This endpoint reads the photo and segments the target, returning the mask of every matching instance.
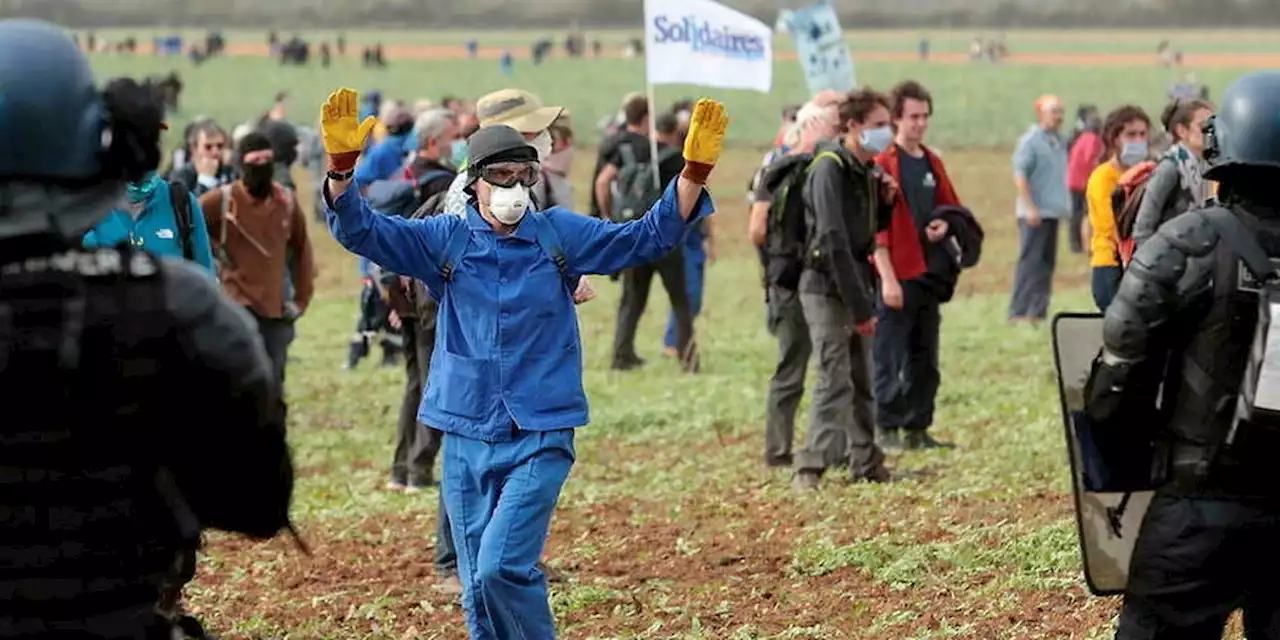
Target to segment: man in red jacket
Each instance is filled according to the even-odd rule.
[[[922,143],[932,111],[932,98],[926,89],[915,81],[904,81],[890,91],[896,143],[878,155],[875,162],[898,182],[903,196],[896,199],[889,228],[878,235],[874,262],[880,279],[881,297],[873,350],[876,411],[882,448],[928,449],[953,446],[933,439],[926,431],[932,424],[935,399],[940,382],[938,363],[942,282],[928,266],[947,259],[942,242],[948,235],[948,222],[933,215],[938,206],[961,204],[940,158]]]

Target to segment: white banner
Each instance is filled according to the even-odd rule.
[[[645,0],[645,49],[648,83],[652,85],[663,84],[684,84],[731,89],[748,89],[769,93],[771,88],[773,65],[771,28],[759,20],[709,0]]]

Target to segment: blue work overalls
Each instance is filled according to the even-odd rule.
[[[657,260],[679,244],[691,223],[712,212],[711,200],[704,193],[689,224],[679,215],[675,180],[645,216],[623,225],[554,208],[541,213],[529,212],[511,235],[498,235],[470,203],[465,218],[438,215],[417,221],[374,213],[352,187],[334,201],[325,193],[328,226],[340,244],[392,271],[421,280],[439,301],[436,343],[418,421],[445,431],[443,489],[457,551],[467,624],[473,640],[550,639],[556,637],[544,576],[537,568],[558,496],[575,458],[573,429],[589,423],[577,316],[567,282],[588,274],[609,274]],[[559,244],[568,274],[561,274],[534,225],[547,225]],[[456,226],[466,225],[465,244],[455,257],[446,255]],[[448,256],[452,277],[446,280],[442,266]]]

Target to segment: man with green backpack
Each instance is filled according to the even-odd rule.
[[[602,158],[602,168],[596,179],[594,193],[602,214],[617,222],[626,222],[639,218],[659,199],[669,183],[679,175],[684,167],[677,127],[657,132],[657,163],[653,162],[651,141],[648,136],[651,115],[648,100],[642,96],[628,101],[624,106],[626,129],[618,134],[608,155]],[[678,248],[657,261],[624,271],[621,276],[623,287],[615,336],[612,368],[620,370],[635,369],[645,362],[635,352],[635,335],[640,318],[643,314],[654,275],[659,275],[668,294],[675,319],[676,344],[683,372],[697,372],[698,356],[693,336],[693,316],[688,293],[683,254]]]
[[[766,179],[774,186],[764,244],[767,276],[772,292],[790,292],[798,301],[811,344],[818,355],[818,380],[805,447],[795,455],[795,489],[815,489],[826,469],[848,467],[850,481],[884,482],[890,479],[883,453],[874,442],[868,337],[874,332],[874,282],[868,259],[875,247],[874,237],[890,220],[892,198],[897,189],[872,163],[871,158],[887,144],[888,102],[884,96],[866,88],[851,94],[837,107],[837,124],[832,133],[842,137],[819,143],[812,154],[793,154],[787,157],[794,168],[784,172],[774,169]]]

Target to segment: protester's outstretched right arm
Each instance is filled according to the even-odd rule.
[[[185,400],[191,411],[174,417],[168,432],[162,435],[165,455],[181,492],[203,526],[232,531],[260,538],[270,537],[289,525],[288,513],[293,487],[293,468],[280,419],[280,384],[275,378],[250,314],[221,297],[216,285],[192,265],[176,262],[165,264],[166,301],[177,326],[177,336],[187,356],[190,397]]]

